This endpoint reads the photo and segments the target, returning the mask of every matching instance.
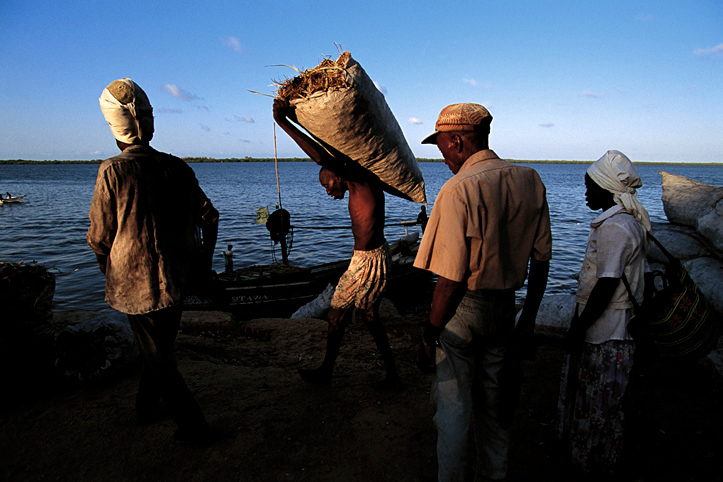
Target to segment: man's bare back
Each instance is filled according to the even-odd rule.
[[[355,245],[355,249],[365,251],[375,249],[384,244],[385,204],[384,194],[378,182],[356,182],[346,181],[349,192],[349,200],[348,205]]]
[[[384,244],[385,204],[384,194],[379,181],[371,177],[348,180],[343,178],[327,168],[321,168],[319,175],[320,182],[326,190],[328,195],[336,199],[343,199],[345,192],[349,192],[348,208],[352,225],[352,230],[355,242],[354,250],[367,251],[378,248]]]

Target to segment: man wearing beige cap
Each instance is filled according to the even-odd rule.
[[[154,150],[149,144],[154,132],[152,108],[144,91],[129,78],[113,81],[102,93],[99,104],[121,153],[104,161],[99,168],[89,217],[91,222],[87,235],[88,244],[95,253],[101,270],[106,276],[105,297],[111,307],[127,315],[145,362],[136,399],[136,410],[139,423],[150,423],[156,418],[158,401],[162,399],[179,428],[174,435],[175,440],[202,443],[210,441],[211,432],[202,412],[178,370],[173,347],[180,323],[182,311],[181,304],[185,290],[194,277],[210,274],[212,256],[217,237],[218,213],[200,187],[192,169],[179,158]]]
[[[506,478],[511,419],[519,394],[521,379],[519,357],[535,358],[532,340],[535,318],[546,286],[551,254],[551,231],[545,188],[535,170],[503,161],[487,146],[492,115],[479,104],[464,103],[446,106],[440,114],[434,132],[421,142],[437,145],[454,176],[446,182],[437,196],[414,266],[437,273],[438,279],[433,296],[429,322],[425,327],[419,363],[436,356],[433,399],[436,403],[435,423],[438,430],[438,481],[475,480],[502,480]],[[527,295],[519,322],[515,328],[515,291],[523,286],[530,262]],[[476,449],[476,460],[469,460],[470,444]]]

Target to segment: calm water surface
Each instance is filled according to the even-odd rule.
[[[97,268],[94,255],[85,242],[85,234],[89,225],[88,216],[98,165],[70,164],[65,165],[0,165],[0,193],[27,194],[24,203],[0,206],[0,260],[18,262],[35,260],[55,270],[57,274],[56,310],[107,310],[103,297],[104,278]],[[279,248],[274,249],[265,226],[255,224],[257,209],[267,205],[272,212],[278,200],[274,163],[205,163],[191,164],[203,189],[220,212],[221,218],[214,267],[219,272],[223,270],[222,253],[228,244],[234,245],[235,267],[272,263],[274,254],[280,260]],[[311,162],[279,163],[282,205],[291,213],[294,232],[290,262],[303,267],[349,256],[353,246],[346,201],[336,201],[327,196],[318,182],[318,167]],[[583,179],[587,164],[529,164],[538,171],[547,188],[553,230],[553,256],[547,293],[572,293],[576,286],[571,277],[581,264],[590,222],[596,215],[585,206]],[[665,221],[661,198],[661,170],[723,187],[723,166],[646,165],[637,166],[645,185],[639,191],[639,199],[649,211],[653,221]],[[431,209],[439,189],[452,174],[443,163],[420,163],[425,179]],[[388,225],[416,218],[420,205],[387,194],[386,199]],[[391,242],[405,234],[401,226],[387,226],[386,238]],[[311,229],[319,227],[343,227],[343,229]]]

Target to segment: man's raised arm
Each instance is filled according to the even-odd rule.
[[[291,121],[296,119],[294,109],[286,102],[275,98],[273,106],[273,115],[274,119],[277,123],[297,144],[316,164],[323,166],[328,166],[333,164],[333,159],[320,144],[312,139],[295,126]]]

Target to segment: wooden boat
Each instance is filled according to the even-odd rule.
[[[4,197],[0,196],[0,205],[14,203],[20,202],[26,195],[22,195],[18,196],[13,196],[6,198],[2,198]]]
[[[298,267],[281,264],[253,266],[236,270],[232,273],[222,273],[202,292],[197,292],[185,298],[184,303],[186,310],[214,310],[229,311],[242,320],[263,317],[288,317],[300,307],[313,300],[323,292],[329,284],[335,285],[349,265],[349,259],[309,267]],[[431,278],[428,272],[412,267],[417,246],[416,240],[412,243],[403,238],[390,246],[392,257],[392,268],[384,295],[400,307],[426,290]]]

